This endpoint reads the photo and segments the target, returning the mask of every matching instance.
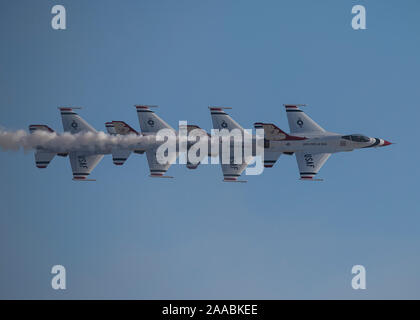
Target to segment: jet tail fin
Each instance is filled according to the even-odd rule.
[[[224,110],[228,109],[232,109],[229,107],[209,107],[211,114],[214,129],[218,129],[220,130],[227,129],[229,130],[238,129],[242,132],[243,132],[243,128],[233,119],[232,119],[230,115],[225,112]]]
[[[325,129],[324,129],[304,112],[300,108],[300,106],[306,106],[304,105],[293,104],[295,105],[285,104],[286,113],[288,118],[288,121],[291,133],[296,133],[300,134],[309,133],[316,134],[325,132]]]
[[[63,127],[64,131],[67,132],[74,134],[84,131],[91,132],[97,132],[94,128],[75,112],[74,109],[81,109],[79,108],[75,108],[59,107],[62,119]]]
[[[142,133],[155,133],[162,129],[169,129],[173,130],[173,128],[169,125],[156,114],[151,108],[155,107],[157,106],[140,105],[136,105],[136,108],[139,122]]]

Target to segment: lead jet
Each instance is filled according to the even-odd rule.
[[[300,174],[300,180],[321,180],[315,178],[319,171],[333,153],[348,151],[352,151],[358,149],[387,146],[393,143],[383,139],[369,137],[362,134],[354,134],[344,135],[327,131],[308,116],[300,107],[305,105],[291,105],[287,104],[285,105],[290,131],[289,135],[272,123],[255,123],[253,127],[264,129],[265,142],[264,143],[264,165],[267,169],[273,167],[278,158],[282,153],[290,155],[295,154]]]

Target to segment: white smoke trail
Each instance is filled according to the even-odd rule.
[[[75,134],[66,133],[58,134],[54,132],[36,131],[32,134],[23,130],[11,131],[5,130],[0,128],[0,148],[4,151],[32,150],[40,147],[45,149],[64,152],[80,150],[87,150],[91,151],[104,150],[114,147],[128,148],[141,147],[146,147],[154,142],[154,138],[149,136],[140,136],[132,134],[128,135],[110,135],[103,132],[86,132]]]

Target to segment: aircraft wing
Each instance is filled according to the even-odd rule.
[[[54,157],[57,154],[53,153],[47,152],[40,150],[36,150],[34,156],[35,154],[35,161],[37,168],[46,168],[50,162]]]
[[[113,148],[111,152],[112,153],[113,163],[116,165],[123,165],[127,159],[131,154],[131,150],[127,149],[117,148]]]
[[[267,168],[272,168],[280,156],[281,156],[282,152],[274,152],[276,151],[271,152],[266,150],[264,150],[264,167]]]
[[[70,152],[69,155],[70,163],[72,168],[73,176],[73,180],[87,180],[87,178],[91,172],[93,170],[103,157],[103,155],[95,154],[90,154],[86,152],[77,151],[75,152]]]
[[[225,129],[230,130],[237,129],[243,132],[243,128],[224,111],[224,109],[228,109],[229,108],[217,107],[209,107],[211,114],[214,129],[218,129],[220,130]]]
[[[136,108],[139,122],[142,133],[156,133],[162,129],[174,129],[158,116],[151,108],[155,106],[137,105]]]
[[[247,167],[248,163],[244,162],[240,164],[233,164],[235,163],[227,164],[221,164],[224,180],[222,181],[229,182],[247,182],[243,180],[238,180],[242,173],[245,169]]]
[[[64,108],[59,108],[61,114],[64,131],[67,132],[74,134],[85,131],[86,132],[97,132],[94,128],[75,112],[74,109],[78,109],[76,108],[72,108],[62,107]]]
[[[315,176],[331,155],[330,153],[316,153],[316,154],[308,152],[297,152],[295,153],[298,166],[300,172],[300,176],[302,180],[316,180],[312,178],[316,177]]]
[[[168,163],[164,164],[161,164],[156,157],[157,147],[155,147],[146,150],[146,156],[148,161],[150,173],[150,177],[165,178],[172,178],[172,177],[164,175],[172,164],[176,159],[176,154],[173,155],[174,159],[169,159]]]

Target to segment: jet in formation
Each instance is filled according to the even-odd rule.
[[[295,155],[301,180],[321,180],[315,178],[322,167],[333,153],[352,151],[356,149],[389,146],[390,142],[383,139],[370,137],[360,134],[350,134],[344,135],[327,131],[314,121],[300,107],[304,105],[286,104],[285,108],[291,133],[286,133],[274,124],[258,122],[254,124],[254,129],[262,129],[264,133],[263,143],[264,161],[264,168],[272,168],[282,154]],[[178,147],[171,160],[164,164],[157,160],[156,154],[158,147],[163,143],[155,137],[161,129],[175,130],[155,113],[152,106],[138,105],[136,107],[141,133],[137,131],[123,121],[112,121],[104,124],[109,135],[135,135],[139,137],[139,142],[129,147],[111,146],[105,146],[99,149],[56,150],[38,146],[35,152],[35,163],[38,168],[46,168],[55,155],[69,157],[74,181],[91,181],[88,178],[92,171],[106,154],[111,154],[115,165],[123,165],[131,153],[146,154],[150,172],[150,177],[167,178],[166,173],[179,154]],[[252,152],[248,155],[242,154],[240,163],[234,162],[232,156],[228,163],[221,162],[223,177],[225,182],[245,182],[239,179],[243,172],[252,161],[256,155],[258,139],[238,124],[225,110],[231,108],[217,107],[209,107],[214,129],[231,131],[235,130],[250,139],[252,146]],[[98,133],[95,129],[76,113],[76,108],[60,108],[64,132],[75,134],[86,132]],[[192,162],[187,159],[186,167],[195,170],[204,158],[218,155],[222,158],[221,138],[215,152],[210,147],[210,141],[207,154],[201,154],[198,161]],[[55,132],[46,125],[32,125],[28,127],[32,134],[38,130],[49,132]],[[205,137],[212,137],[202,129],[195,125],[186,125],[187,134],[193,130],[197,130]],[[187,142],[187,152],[193,143]],[[149,143],[142,143],[143,138],[148,139]],[[231,143],[229,152],[233,150],[233,143]]]

